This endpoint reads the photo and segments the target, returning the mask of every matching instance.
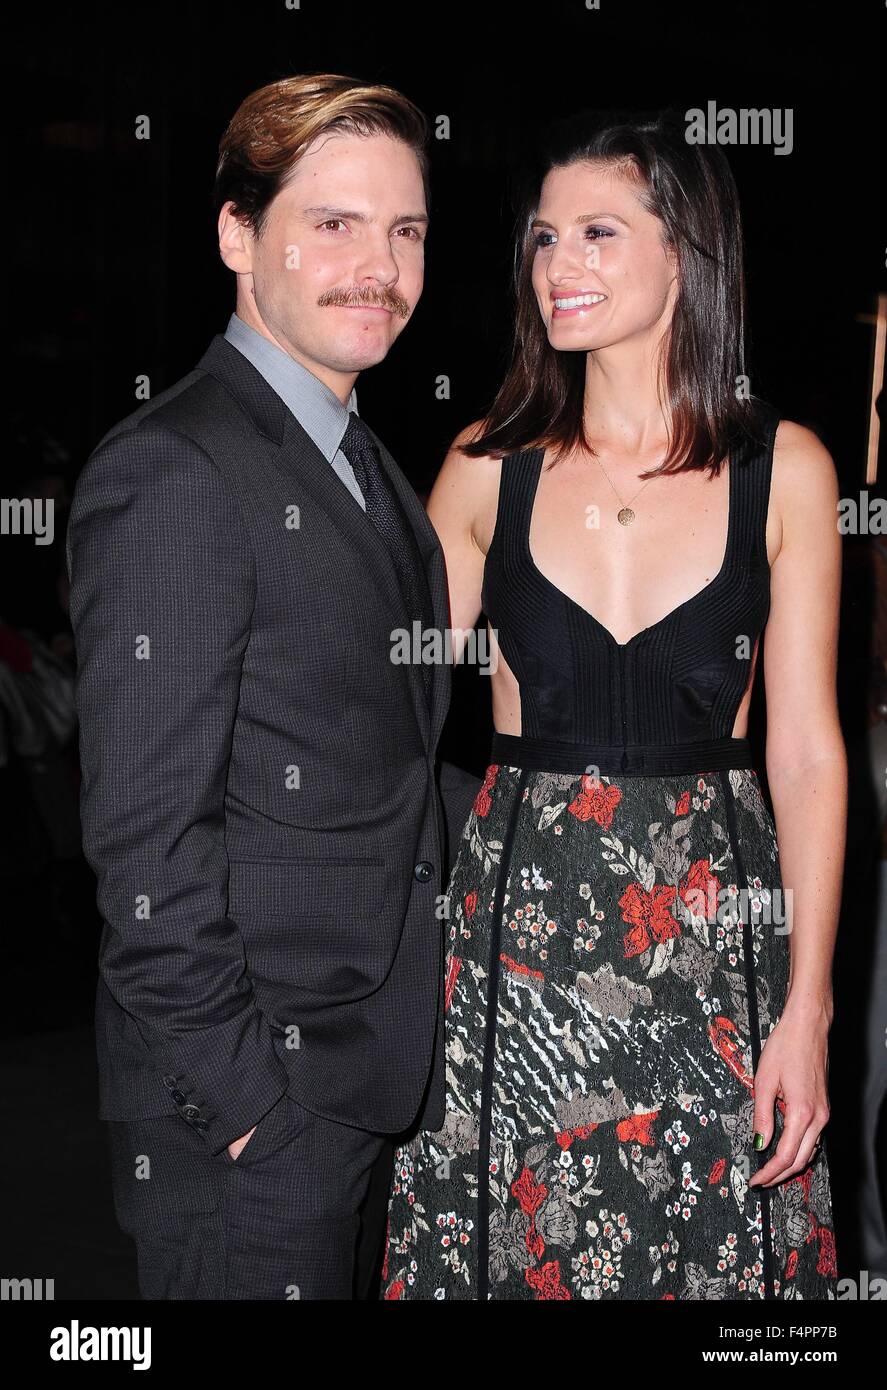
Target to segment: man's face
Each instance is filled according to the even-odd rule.
[[[383,360],[417,304],[422,291],[427,214],[421,171],[416,155],[405,143],[384,135],[364,137],[333,133],[317,138],[270,205],[260,238],[235,222],[227,204],[219,219],[221,257],[238,275],[237,314],[346,396],[355,374]]]

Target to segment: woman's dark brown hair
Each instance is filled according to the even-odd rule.
[[[499,456],[532,446],[556,447],[554,463],[578,446],[593,454],[583,426],[586,354],[552,349],[530,280],[536,244],[532,224],[537,212],[543,178],[549,170],[593,160],[620,168],[637,181],[640,202],[661,221],[664,244],[675,249],[679,271],[679,290],[660,362],[660,391],[670,435],[668,453],[660,466],[637,476],[644,478],[706,467],[716,476],[724,460],[743,437],[760,439],[760,417],[754,397],[745,398],[738,381],[746,378],[743,246],[737,191],[729,165],[718,147],[687,143],[685,123],[678,113],[580,113],[552,126],[543,138],[525,182],[518,214],[514,274],[516,331],[510,367],[479,434],[457,447],[468,456]]]
[[[429,202],[428,126],[422,112],[401,93],[385,85],[366,85],[353,78],[336,74],[323,73],[293,76],[262,87],[245,98],[233,116],[221,140],[212,201],[218,215],[225,203],[232,200],[234,214],[247,224],[257,238],[261,235],[268,207],[305,151],[318,136],[329,133],[346,133],[364,136],[385,134],[405,142],[415,153],[420,165],[426,198]]]

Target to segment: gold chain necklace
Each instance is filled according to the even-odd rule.
[[[617,518],[620,523],[625,526],[634,521],[636,515],[629,504],[624,503],[597,455],[594,455],[597,461],[621,505],[621,510],[617,513]],[[633,501],[648,484],[655,479],[649,478],[629,501]]]

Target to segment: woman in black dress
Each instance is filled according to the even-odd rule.
[[[682,126],[669,117],[561,125],[520,221],[514,363],[488,416],[456,438],[428,504],[446,554],[454,631],[470,631],[483,610],[498,659],[492,681],[495,739],[449,882],[446,977],[446,1122],[439,1132],[421,1131],[396,1151],[383,1286],[387,1299],[834,1299],[836,1258],[825,1142],[831,970],[844,848],[847,763],[836,710],[835,669],[840,563],[835,465],[814,435],[750,395],[744,362],[742,248],[735,184],[719,150],[686,143]],[[765,804],[746,733],[752,680],[765,626],[766,767],[775,820]]]

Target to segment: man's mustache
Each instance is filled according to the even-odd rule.
[[[410,307],[404,298],[394,291],[356,290],[349,291],[337,288],[326,292],[320,296],[318,303],[321,307],[329,305],[344,306],[359,306],[366,305],[385,308],[407,319],[410,314]]]

